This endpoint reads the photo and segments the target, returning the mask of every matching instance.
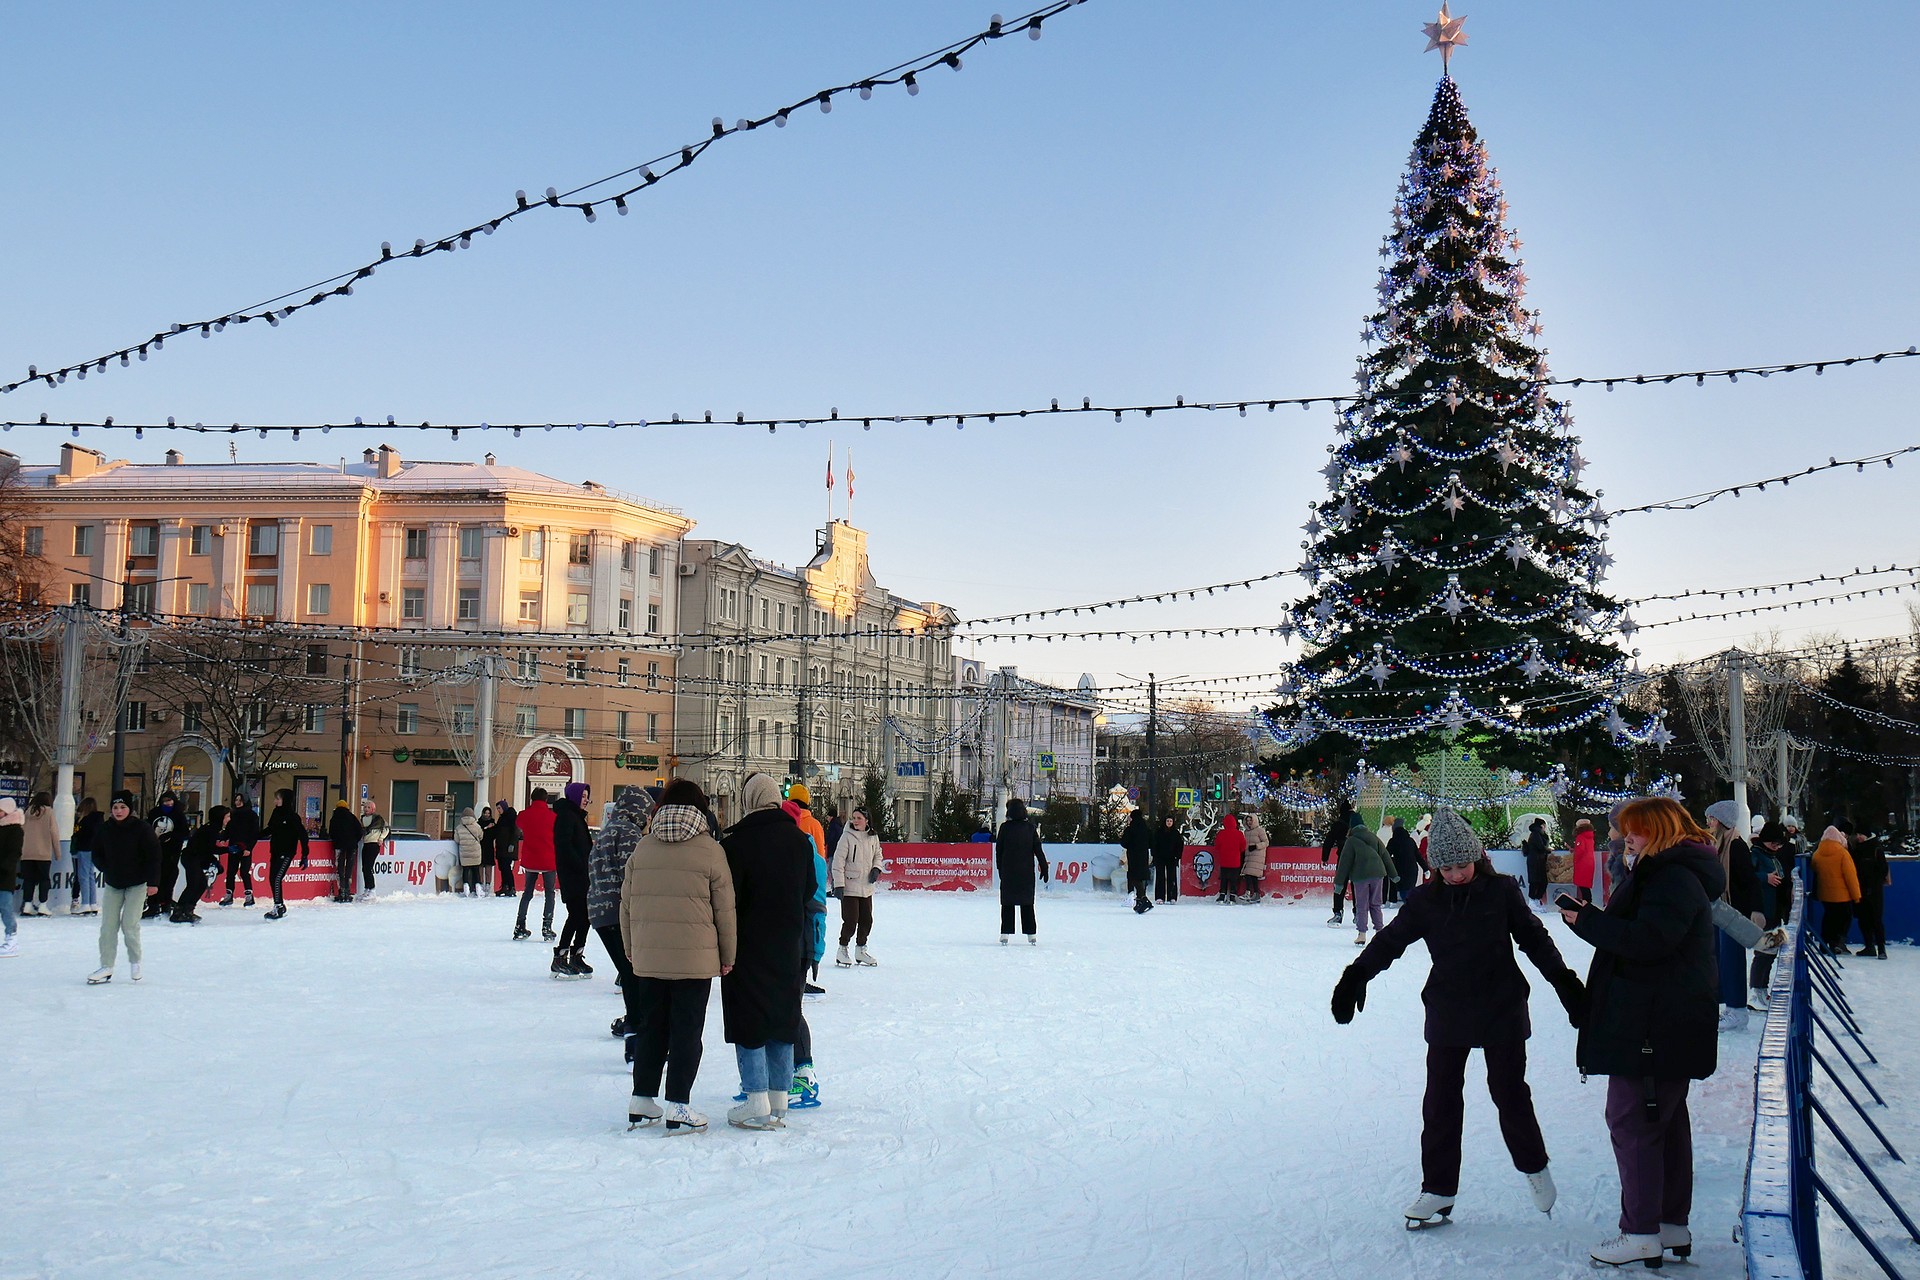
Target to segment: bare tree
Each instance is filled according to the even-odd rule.
[[[25,482],[17,460],[12,454],[0,450],[0,602],[8,606],[38,604],[43,600],[49,569],[40,547],[31,543],[28,533],[30,522],[39,511],[39,504]]]
[[[232,787],[237,789],[293,735],[302,732],[304,706],[325,677],[308,674],[308,663],[317,655],[324,665],[324,647],[315,655],[310,646],[264,630],[228,629],[201,631],[155,627],[149,634],[150,661],[134,680],[147,696],[178,715],[184,731],[198,734],[216,745]]]
[[[101,746],[111,742],[112,728],[125,698],[133,648],[116,642],[96,616],[85,610],[70,616],[67,611],[39,610],[36,616],[23,610],[0,622],[0,760],[20,765],[26,777],[38,781],[53,765],[58,754],[63,686],[62,643],[67,625],[83,627],[79,681],[79,731],[76,764],[83,763]]]

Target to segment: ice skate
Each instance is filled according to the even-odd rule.
[[[543,941],[550,943],[557,941],[557,934],[553,931],[550,922],[543,924],[542,935]]]
[[[19,954],[17,939],[9,934],[0,944],[0,958],[14,957]]]
[[[628,1112],[630,1130],[659,1122],[665,1114],[655,1098],[635,1095],[630,1098]]]
[[[1660,1234],[1639,1235],[1622,1233],[1593,1248],[1590,1255],[1593,1261],[1616,1267],[1637,1261],[1649,1268],[1660,1269],[1663,1263],[1663,1248]]]
[[[793,1081],[788,1092],[787,1107],[793,1110],[818,1108],[821,1104],[819,1098],[819,1089],[815,1067],[810,1064],[796,1069]]]
[[[1535,1206],[1542,1212],[1550,1215],[1557,1200],[1557,1190],[1549,1168],[1544,1168],[1537,1172],[1526,1175],[1529,1188]]]
[[[810,981],[803,983],[803,996],[816,999],[825,995],[825,989]]]
[[[517,924],[512,935],[512,940],[516,941],[523,940],[532,936],[530,931],[523,925]]]
[[[264,919],[273,920],[277,920],[283,917],[286,913],[285,905],[277,904],[264,914]]]
[[[630,1031],[627,1018],[623,1015],[613,1020],[610,1029],[610,1034],[616,1038],[624,1038]]]
[[[577,946],[569,951],[569,962],[576,976],[586,978],[593,976],[594,970],[584,958],[583,948]]]
[[[115,973],[111,967],[102,967],[90,973],[86,980],[89,985],[100,985],[110,982]]]
[[[1327,923],[1329,928],[1340,928],[1344,923],[1343,914],[1336,911],[1329,919]]]
[[[1364,947],[1367,942],[1367,935],[1363,932],[1357,934],[1355,940],[1355,945]]]
[[[255,906],[255,896],[251,891],[245,892],[243,906],[249,908]]]
[[[861,967],[878,967],[878,962],[864,946],[857,946],[855,953],[855,963]]]
[[[1662,1248],[1673,1253],[1676,1258],[1689,1260],[1692,1250],[1690,1227],[1684,1225],[1660,1223],[1659,1238]]]
[[[1027,934],[1027,940],[1031,946],[1037,947],[1037,934]]]
[[[131,980],[137,982],[142,980],[142,969],[141,962],[130,962],[130,976]]]
[[[1748,1010],[1743,1006],[1738,1008],[1728,1007],[1724,1009],[1718,1023],[1718,1029],[1721,1033],[1744,1031],[1748,1028]]]
[[[1747,1007],[1750,1011],[1764,1013],[1769,1009],[1767,988],[1761,987],[1754,987],[1750,989]]]
[[[550,968],[550,975],[556,980],[580,978],[586,976],[577,972],[571,961],[570,948],[555,947]]]
[[[729,1124],[739,1128],[765,1131],[778,1127],[779,1123],[773,1116],[769,1095],[766,1091],[747,1093],[744,1103],[730,1109],[727,1118]]]
[[[767,1093],[772,1127],[784,1129],[791,1091],[791,1084],[787,1091],[771,1090]]]
[[[1003,947],[1009,945],[1010,939],[1010,935],[1002,933],[999,938],[1000,945]]]
[[[706,1115],[693,1109],[685,1103],[668,1101],[664,1107],[665,1128],[668,1135],[702,1132],[707,1128],[708,1120]]]
[[[1407,1230],[1414,1231],[1450,1223],[1454,1198],[1423,1191],[1403,1211]]]
[[[222,907],[227,907],[232,905],[234,899],[232,893],[227,893],[221,899],[218,905]]]
[[[837,950],[835,960],[836,967],[845,968],[854,966],[846,945],[840,945]]]

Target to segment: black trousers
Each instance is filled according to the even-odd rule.
[[[1343,918],[1344,912],[1344,898],[1343,891],[1337,889],[1332,892],[1332,909],[1333,917],[1337,921]]]
[[[813,1065],[813,1048],[810,1029],[803,1013],[798,1022],[798,1029],[794,1046],[794,1063],[796,1067]]]
[[[1138,898],[1145,898],[1155,879],[1153,864],[1149,861],[1136,872],[1130,859],[1127,863],[1126,886],[1127,892]]]
[[[234,896],[236,876],[240,881],[242,895],[252,895],[252,853],[250,849],[237,846],[229,846],[225,880],[225,895],[229,897]]]
[[[859,897],[843,896],[841,900],[842,923],[839,938],[839,945],[844,948],[851,940],[861,947],[865,946],[871,932],[873,921],[873,901],[871,897]]]
[[[553,918],[556,876],[555,872],[523,872],[524,890],[521,897],[517,919],[517,928],[525,928],[530,903],[537,883],[544,887],[544,902],[543,929],[550,932]]]
[[[336,848],[334,852],[337,894],[343,897],[351,897],[354,892],[355,859],[351,848],[344,850]]]
[[[1023,932],[1028,935],[1037,934],[1037,926],[1034,904],[1029,901],[1019,904],[1018,908]],[[1000,913],[1000,931],[1002,935],[1010,935],[1014,930],[1015,912],[1016,908],[1013,904],[1002,902]]]
[[[1528,896],[1537,902],[1543,899],[1548,887],[1548,855],[1530,853],[1525,856],[1528,879]]]
[[[1179,863],[1161,860],[1153,863],[1154,901],[1176,902],[1179,897]]]
[[[1854,918],[1854,904],[1845,902],[1830,902],[1823,904],[1821,923],[1821,938],[1831,948],[1837,949],[1846,946],[1849,932]]]
[[[607,926],[594,929],[604,946],[616,972],[630,1034],[636,1032],[639,1026],[640,1012],[637,997],[638,982],[632,970],[624,945],[622,934],[618,926]]]
[[[702,1035],[713,979],[667,979],[640,977],[630,981],[635,990],[638,1018],[629,1025],[637,1038],[633,1066],[633,1095],[650,1098],[659,1097],[663,1068],[666,1074],[665,1100],[672,1102],[688,1103],[703,1053]]]
[[[568,900],[565,901],[566,915],[557,943],[558,947],[567,948],[584,947],[588,936],[588,918],[584,903]]]
[[[370,843],[361,845],[360,855],[361,871],[361,883],[363,890],[370,893],[374,886],[375,864],[380,852],[380,845]]]
[[[296,855],[295,850],[283,853],[275,852],[270,853],[270,883],[273,898],[276,906],[284,906],[283,881]]]
[[[1467,1048],[1428,1045],[1427,1084],[1423,1103],[1422,1158],[1422,1191],[1449,1197],[1458,1192],[1466,1065],[1471,1051]],[[1516,1168],[1527,1175],[1545,1169],[1549,1160],[1526,1080],[1526,1041],[1517,1039],[1483,1048],[1489,1091],[1498,1112],[1501,1131]]]
[[[51,886],[51,861],[22,860],[19,865],[19,880],[23,906],[36,900],[42,904],[48,902]]]
[[[1863,890],[1860,902],[1855,907],[1855,919],[1861,934],[1864,948],[1870,950],[1884,950],[1886,943],[1886,932],[1884,922],[1884,887],[1877,887],[1871,890]]]
[[[499,880],[499,884],[496,892],[504,896],[511,896],[514,891],[515,878],[513,858],[496,853],[496,864]]]
[[[209,887],[209,870],[218,870],[219,862],[204,863],[195,857],[186,861],[186,881],[182,895],[174,907],[174,917],[183,919],[191,915]]]

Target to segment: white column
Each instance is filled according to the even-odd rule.
[[[517,555],[517,549],[500,526],[489,526],[483,533],[481,594],[481,627],[488,631],[499,631],[517,616],[517,589],[510,585],[507,573],[507,565],[511,555]],[[510,590],[514,598],[508,598]]]
[[[102,521],[98,553],[91,571],[97,576],[91,589],[91,598],[101,607],[112,609],[123,607],[124,602],[120,585],[126,574],[126,565],[129,540],[129,519],[121,518]]]
[[[213,610],[216,616],[234,617],[239,615],[245,604],[244,582],[247,538],[247,523],[243,517],[232,515],[215,526],[222,531],[214,590]]]
[[[277,618],[282,621],[295,622],[299,620],[303,603],[301,599],[302,581],[300,570],[302,548],[303,522],[300,517],[283,517],[279,519],[278,568],[276,594],[277,600]]]
[[[566,532],[547,525],[543,537],[544,555],[542,582],[542,629],[549,631],[565,630],[566,622],[566,596],[568,591],[566,565],[568,551]]]
[[[376,570],[373,592],[376,608],[375,625],[390,627],[398,625],[401,602],[401,584],[404,528],[398,521],[381,521],[378,527],[378,543],[376,551]]]
[[[184,543],[189,534],[187,523],[180,518],[161,519],[158,529],[158,582],[155,588],[155,611],[162,614],[177,614],[183,612],[181,605],[186,584],[180,580],[182,573]]]
[[[429,524],[426,595],[426,623],[431,628],[450,628],[455,620],[455,595],[457,588],[457,521],[434,521]]]
[[[591,533],[590,596],[588,630],[594,634],[607,635],[613,631],[616,618],[616,601],[619,595],[618,568],[619,542],[617,535],[610,531],[596,530]]]

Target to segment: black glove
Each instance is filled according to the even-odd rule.
[[[880,880],[881,874],[879,867],[871,868],[867,878],[869,884],[876,883]]]
[[[1345,1025],[1351,1022],[1356,1010],[1364,1010],[1366,982],[1350,966],[1342,975],[1334,989],[1332,999],[1332,1014],[1338,1024]]]
[[[843,890],[840,888],[832,888],[828,895],[834,899],[838,900],[843,898]]]
[[[1589,1002],[1587,990],[1578,976],[1569,969],[1552,979],[1552,985],[1569,1018],[1570,1025],[1579,1029],[1586,1018]]]
[[[1038,867],[1040,880],[1044,883],[1050,880],[1048,867],[1045,861],[1040,861]]]

